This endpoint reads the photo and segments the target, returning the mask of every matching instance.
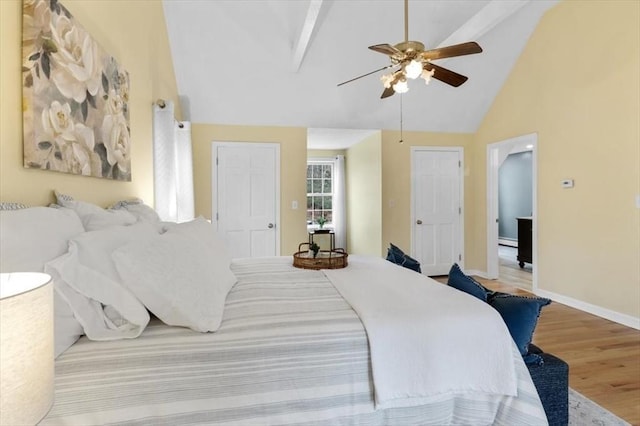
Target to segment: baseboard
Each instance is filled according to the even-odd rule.
[[[464,273],[468,275],[477,276],[484,279],[494,279],[496,278],[491,278],[486,271],[474,270],[465,270]]]
[[[538,289],[534,293],[539,296],[544,297],[571,307],[623,325],[640,331],[640,318],[621,313],[569,297],[545,290]],[[466,274],[480,277],[484,279],[495,279],[489,277],[486,271],[474,270],[467,270]]]
[[[545,297],[557,302],[609,320],[635,329],[640,331],[640,318],[621,313],[569,297],[552,292],[538,289],[534,293],[539,296]]]
[[[501,245],[517,248],[518,248],[518,240],[513,240],[501,238],[498,239],[498,244]]]

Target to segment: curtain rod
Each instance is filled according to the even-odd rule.
[[[166,107],[166,103],[165,100],[159,98],[155,103],[159,108],[163,109]],[[181,122],[177,122],[179,128],[184,128],[184,124]]]

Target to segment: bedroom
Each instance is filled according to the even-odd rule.
[[[486,184],[485,159],[486,145],[512,136],[535,132],[539,133],[539,218],[544,225],[539,229],[539,288],[601,315],[637,327],[640,316],[640,221],[636,198],[640,192],[639,118],[638,9],[637,2],[618,2],[614,8],[603,2],[581,2],[563,1],[546,14],[477,131],[464,134],[405,132],[403,145],[397,145],[398,131],[383,129],[381,142],[382,176],[382,245],[391,241],[409,247],[408,207],[409,195],[404,189],[410,181],[405,166],[411,145],[464,146],[468,173],[465,177],[465,269],[486,271]],[[132,76],[131,116],[134,178],[131,183],[119,183],[22,169],[21,93],[19,71],[21,15],[20,1],[4,1],[0,2],[2,23],[0,182],[0,200],[42,205],[52,202],[52,188],[104,206],[120,198],[137,196],[152,204],[151,103],[158,97],[180,103],[161,4],[151,2],[63,2],[109,53],[124,64]],[[305,197],[303,168],[298,166],[306,161],[306,127],[274,127],[236,124],[194,123],[193,128],[195,167],[196,213],[209,217],[211,201],[209,144],[211,140],[278,141],[288,161],[281,172],[290,178],[282,188],[282,206]],[[281,223],[298,225],[281,228],[282,254],[291,254],[306,237],[303,210],[282,210]],[[569,176],[578,182],[574,191],[561,190],[559,182]],[[397,194],[398,209],[388,208],[389,194]],[[556,80],[557,75],[570,75],[572,80]],[[592,61],[599,57],[606,65]]]

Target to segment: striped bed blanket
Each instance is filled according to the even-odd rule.
[[[84,337],[56,360],[55,400],[52,408],[40,425],[180,425],[203,424],[230,425],[474,425],[489,424],[518,425],[543,425],[547,422],[536,391],[524,363],[516,361],[519,394],[515,397],[465,394],[441,395],[420,406],[376,410],[367,335],[358,316],[321,271],[310,271],[293,268],[290,258],[274,259],[248,259],[234,262],[231,267],[239,280],[228,295],[221,327],[216,333],[200,333],[184,328],[166,326],[154,318],[139,338],[106,342],[90,341]]]

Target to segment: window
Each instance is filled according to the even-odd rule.
[[[333,161],[323,161],[316,160],[307,162],[307,225],[316,225],[318,218],[322,217],[326,220],[326,224],[331,224],[333,217],[333,186],[334,166]]]

